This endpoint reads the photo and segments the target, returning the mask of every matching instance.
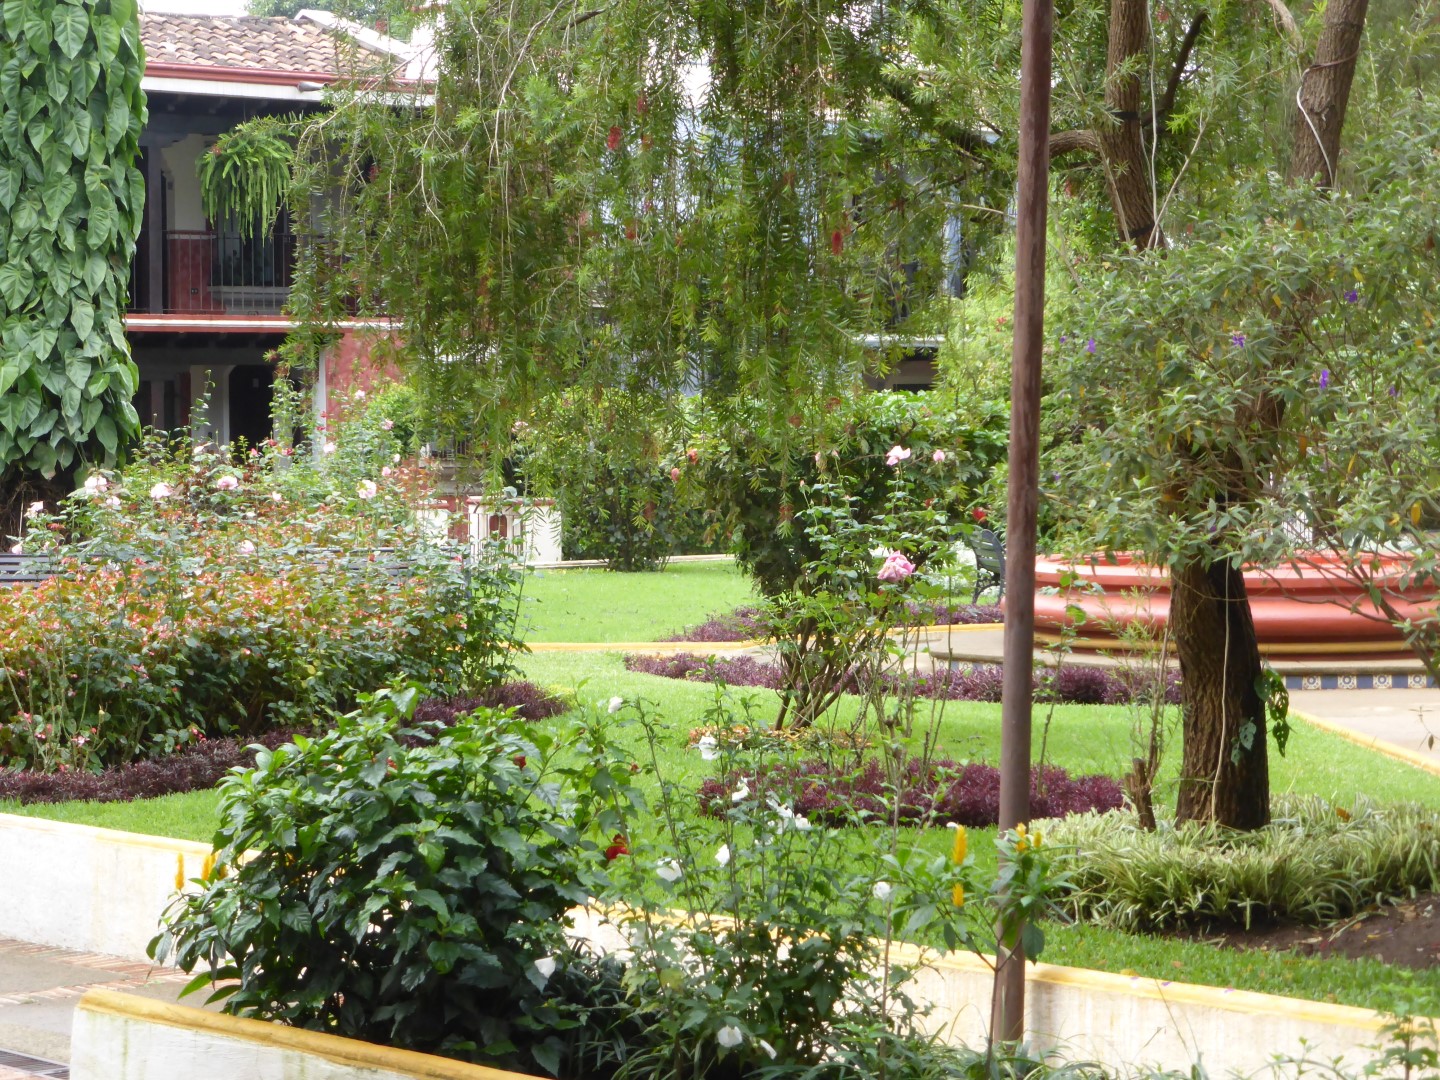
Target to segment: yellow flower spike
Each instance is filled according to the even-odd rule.
[[[205,858],[202,868],[201,877],[207,881],[211,879],[214,870],[216,859],[215,854],[212,850]]]
[[[177,853],[177,866],[175,878],[175,888],[179,890],[183,889],[185,884],[185,870],[184,857],[183,853]]]
[[[1413,525],[1417,526],[1421,523],[1422,509],[1421,505],[1418,501],[1412,505],[1410,512],[1410,518]]]
[[[957,865],[964,862],[968,849],[968,841],[967,832],[963,824],[955,827],[955,835],[952,850],[952,863]]]
[[[1032,835],[1031,840],[1032,847],[1037,849],[1041,846],[1042,840],[1042,831],[1037,829]]]
[[[1015,830],[1018,836],[1022,837],[1022,838],[1026,836],[1028,831],[1026,823],[1021,823],[1016,826]]]
[[[964,886],[960,884],[953,885],[952,896],[953,906],[959,908],[964,906],[965,893]]]

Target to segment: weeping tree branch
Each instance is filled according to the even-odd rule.
[[[1048,144],[1049,155],[1052,160],[1063,155],[1075,152],[1081,152],[1091,155],[1101,154],[1102,147],[1099,137],[1092,129],[1075,129],[1066,131],[1052,133],[1049,137]]]
[[[1208,18],[1208,13],[1201,11],[1192,20],[1178,50],[1164,89],[1152,110],[1141,110],[1149,123],[1151,139],[1158,139],[1163,135],[1165,122],[1173,108],[1194,48]],[[1084,153],[1094,157],[1102,152],[1102,140],[1095,131],[1088,129],[1075,129],[1051,134],[1049,138],[1049,154],[1052,159],[1071,153]]]
[[[876,77],[876,87],[937,135],[956,149],[978,161],[988,161],[992,152],[992,145],[983,134],[939,116],[935,106],[918,95],[914,84],[882,71]]]
[[[1208,13],[1200,10],[1193,18],[1181,43],[1164,90],[1160,99],[1157,103],[1154,112],[1157,127],[1166,119],[1173,108],[1176,96],[1195,45],[1208,17]]]
[[[1283,0],[1266,0],[1279,28],[1297,52],[1303,50],[1303,37],[1293,15]]]

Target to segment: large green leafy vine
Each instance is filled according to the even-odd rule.
[[[90,461],[116,459],[140,425],[131,401],[139,379],[125,339],[124,314],[129,265],[143,215],[144,179],[134,164],[147,111],[141,85],[143,63],[135,0],[98,0],[84,5],[63,0],[6,0],[0,20],[0,465],[13,480],[17,472],[37,472],[47,478]]]

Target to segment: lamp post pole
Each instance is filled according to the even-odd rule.
[[[1036,528],[1048,182],[1053,0],[1023,0],[1017,212],[1017,243],[1006,532],[1006,563],[999,827],[1004,831],[1029,820]],[[1015,1043],[1024,1038],[1024,948],[1017,931],[1010,940],[998,941],[991,1030],[992,1041]]]

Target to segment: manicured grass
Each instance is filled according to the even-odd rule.
[[[1401,1001],[1403,977],[1397,969],[1376,962],[1237,952],[1191,941],[1126,934],[1088,925],[1046,927],[1045,961],[1182,982],[1192,982],[1387,1009]],[[615,695],[649,701],[663,718],[656,758],[664,778],[692,791],[714,768],[687,746],[689,729],[704,723],[716,696],[711,686],[627,672],[618,653],[542,653],[521,658],[525,676],[543,684],[576,692],[581,701],[603,702]],[[1377,801],[1415,801],[1440,809],[1440,787],[1425,773],[1300,722],[1285,757],[1272,754],[1272,790],[1320,794],[1344,805],[1361,793]],[[1131,756],[1132,713],[1124,707],[1060,706],[1051,713],[1043,705],[1036,710],[1036,750],[1048,715],[1048,760],[1073,772],[1121,773]],[[216,794],[201,792],[127,804],[34,806],[21,809],[0,805],[0,812],[19,812],[119,829],[202,840],[210,838],[216,819]],[[951,701],[934,712],[924,702],[911,739],[916,745],[933,723],[937,754],[961,760],[998,760],[999,706]],[[856,870],[874,871],[879,864],[878,831],[855,830],[846,844]],[[731,702],[751,701],[756,721],[773,720],[777,696],[766,690],[737,688],[729,692]],[[994,872],[994,829],[972,829],[971,848],[982,876]],[[946,829],[907,830],[902,841],[939,853],[951,843]],[[621,731],[621,740],[638,761],[650,760],[642,730],[634,723]],[[1414,988],[1440,996],[1440,968],[1414,974]],[[1178,737],[1171,740],[1169,777],[1156,795],[1162,804],[1171,802]],[[643,851],[658,827],[644,822],[631,831],[632,851]],[[850,699],[839,709],[840,724],[852,717],[857,703]],[[643,782],[655,791],[655,778],[646,776]]]
[[[598,569],[538,570],[527,575],[522,613],[523,637],[530,642],[570,642],[575,643],[656,641],[704,621],[709,615],[726,614],[756,599],[747,578],[730,562],[673,563],[660,573],[617,573]]]
[[[218,823],[218,789],[210,789],[128,802],[97,803],[79,802],[21,805],[8,801],[0,801],[0,813],[31,816],[137,833],[205,842],[211,841]]]

